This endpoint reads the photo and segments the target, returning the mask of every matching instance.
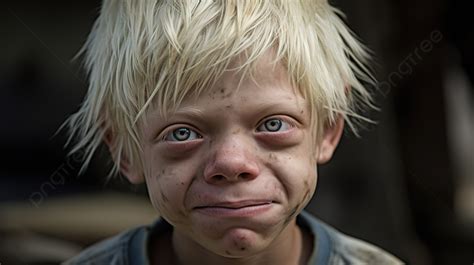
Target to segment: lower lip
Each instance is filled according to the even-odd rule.
[[[256,205],[239,208],[233,209],[235,208],[213,207],[207,207],[197,208],[196,211],[203,214],[215,217],[251,217],[262,214],[267,211],[272,207],[271,203],[268,204]]]

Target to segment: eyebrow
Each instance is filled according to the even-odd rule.
[[[273,114],[277,115],[287,113],[291,115],[300,122],[305,123],[307,113],[306,111],[306,101],[299,101],[298,100],[299,104],[288,104],[287,99],[283,97],[278,99],[274,101],[266,102],[258,102],[257,106],[251,108],[252,110],[251,112],[247,110],[243,109],[240,110],[244,118],[251,120],[252,117]],[[209,122],[208,115],[207,111],[200,107],[191,105],[179,108],[173,112],[167,114],[167,119],[162,121],[163,123],[167,123],[175,119],[179,120],[179,117],[195,121],[199,123],[206,124]],[[302,111],[305,111],[304,115]]]
[[[175,112],[173,112],[170,116],[180,115],[189,117],[190,118],[201,120],[205,120],[204,117],[205,116],[204,111],[201,110],[201,109],[194,107],[185,107],[181,108]]]

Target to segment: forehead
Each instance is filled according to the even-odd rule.
[[[210,105],[218,105],[219,102],[249,103],[256,104],[260,103],[271,104],[271,103],[280,104],[289,100],[296,100],[297,106],[304,104],[304,100],[301,93],[292,83],[285,66],[279,61],[277,61],[271,52],[267,52],[260,57],[251,65],[247,68],[245,56],[240,56],[232,60],[224,73],[218,78],[214,84],[195,96],[189,95],[174,109],[176,110],[188,105],[203,105],[202,107]]]
[[[241,67],[247,63],[244,57],[239,57],[232,60],[229,65],[226,71],[217,79],[213,85],[208,87],[199,93],[194,94],[190,90],[180,103],[163,112],[158,108],[151,108],[147,116],[146,120],[153,120],[158,123],[166,123],[181,115],[186,115],[196,117],[205,117],[233,115],[239,115],[243,118],[252,119],[254,115],[258,115],[262,113],[275,113],[282,112],[300,113],[304,112],[307,113],[308,103],[299,91],[292,83],[285,66],[280,62],[275,60],[275,57],[270,53],[266,53],[256,60],[254,64],[247,69]]]
[[[257,89],[259,85],[267,83],[290,82],[291,78],[285,66],[282,62],[281,58],[277,58],[275,49],[271,48],[256,58],[250,58],[244,53],[240,54],[229,59],[224,68],[220,68],[221,63],[214,65],[210,65],[208,71],[204,71],[190,69],[181,77],[176,73],[167,73],[177,76],[169,80],[175,79],[173,82],[165,83],[158,87],[156,94],[150,96],[150,105],[147,106],[145,112],[159,110],[162,116],[166,116],[174,112],[184,103],[189,103],[196,100],[203,95],[217,92],[223,88],[227,88],[221,83],[236,83],[227,93],[234,92],[238,92],[242,85],[252,82],[256,84]],[[292,86],[295,93],[297,92],[296,86]],[[299,89],[303,95],[308,93]]]

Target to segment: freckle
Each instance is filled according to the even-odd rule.
[[[275,157],[274,153],[270,153],[269,155],[269,159],[274,160],[276,160],[276,155]]]
[[[185,185],[185,183],[183,182],[181,182],[181,185]]]
[[[241,247],[240,249],[241,251],[245,251],[247,249],[245,247]]]
[[[161,196],[163,201],[165,202],[169,202],[169,200],[162,192]]]
[[[232,105],[227,105],[226,108],[228,109],[232,108]]]
[[[220,93],[224,93],[224,89],[222,88],[221,87]]]

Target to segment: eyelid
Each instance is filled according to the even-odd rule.
[[[199,137],[198,139],[202,138],[203,137],[201,132],[193,126],[189,124],[183,123],[177,123],[166,126],[160,133],[159,133],[157,138],[156,138],[158,142],[175,142],[179,143],[181,141],[169,141],[165,139],[169,136],[170,132],[171,133],[175,130],[181,128],[186,128],[190,130],[195,132]],[[192,141],[190,140],[185,140],[187,141],[183,141],[181,142]]]
[[[257,130],[257,132],[270,133],[274,133],[285,132],[291,129],[292,128],[297,127],[297,121],[294,119],[290,117],[281,115],[272,115],[274,116],[270,116],[263,119],[257,124],[257,129],[264,125],[267,121],[275,119],[279,119],[280,120],[288,125],[288,129],[287,130],[271,132],[272,131],[261,131]]]

